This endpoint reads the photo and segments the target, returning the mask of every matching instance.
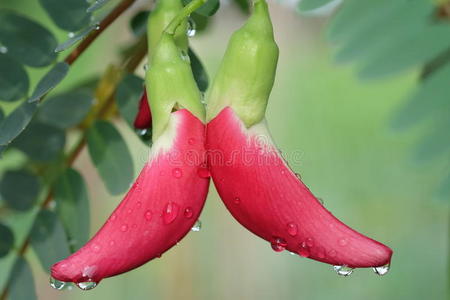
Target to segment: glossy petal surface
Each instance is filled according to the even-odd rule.
[[[287,250],[309,258],[333,265],[346,265],[350,267],[370,267],[386,265],[390,260],[393,252],[390,248],[355,231],[337,219],[326,209],[288,166],[279,153],[271,139],[264,121],[247,129],[231,108],[226,107],[207,125],[207,139],[208,159],[214,183],[225,205],[238,222],[255,234],[268,241],[275,251]]]

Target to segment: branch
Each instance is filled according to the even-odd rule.
[[[91,43],[95,41],[99,35],[125,11],[137,0],[124,0],[100,22],[96,30],[95,30],[82,41],[65,59],[65,62],[70,65],[74,63],[81,55],[91,44]]]

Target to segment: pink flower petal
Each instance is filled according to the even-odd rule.
[[[60,281],[81,282],[93,281],[98,282],[104,278],[126,272],[141,265],[154,258],[159,257],[178,242],[187,234],[198,218],[203,207],[209,186],[209,177],[198,176],[198,169],[203,167],[206,159],[204,146],[205,134],[205,125],[186,109],[172,113],[169,125],[164,134],[156,140],[152,148],[149,161],[145,165],[137,179],[125,197],[103,226],[91,240],[78,251],[67,258],[53,265],[51,272],[52,277]]]
[[[383,266],[391,261],[392,249],[355,231],[337,219],[325,208],[287,165],[272,142],[264,121],[247,129],[231,108],[227,107],[207,125],[207,142],[208,158],[214,183],[224,203],[233,216],[250,231],[268,241],[275,251],[287,250],[309,258],[333,265],[346,265],[350,267],[370,267]]]

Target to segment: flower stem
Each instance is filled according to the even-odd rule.
[[[188,4],[183,8],[183,9],[171,22],[164,31],[166,33],[173,35],[178,27],[182,22],[185,19],[192,13],[208,1],[206,0],[193,0]]]

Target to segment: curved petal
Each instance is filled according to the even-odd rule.
[[[279,251],[286,249],[299,255],[334,265],[346,265],[350,267],[373,267],[382,266],[390,262],[392,252],[390,248],[351,229],[336,218],[322,205],[289,167],[279,154],[271,139],[264,121],[247,129],[231,108],[227,107],[207,125],[207,140],[208,160],[213,181],[224,203],[233,216],[250,231],[271,243],[274,250]]]
[[[51,272],[52,277],[60,281],[83,282],[98,282],[103,278],[113,276],[130,270],[139,266],[156,257],[160,256],[184,237],[196,221],[203,207],[209,186],[209,174],[204,172],[204,163],[206,159],[204,154],[205,125],[187,110],[181,110],[171,114],[169,125],[165,131],[155,142],[152,148],[149,161],[145,165],[137,179],[125,197],[103,226],[91,240],[78,251],[67,258],[53,265]]]
[[[134,127],[138,129],[147,129],[152,127],[152,117],[150,107],[148,101],[146,89],[144,89],[144,91],[139,102],[139,106],[137,114],[134,121]]]

